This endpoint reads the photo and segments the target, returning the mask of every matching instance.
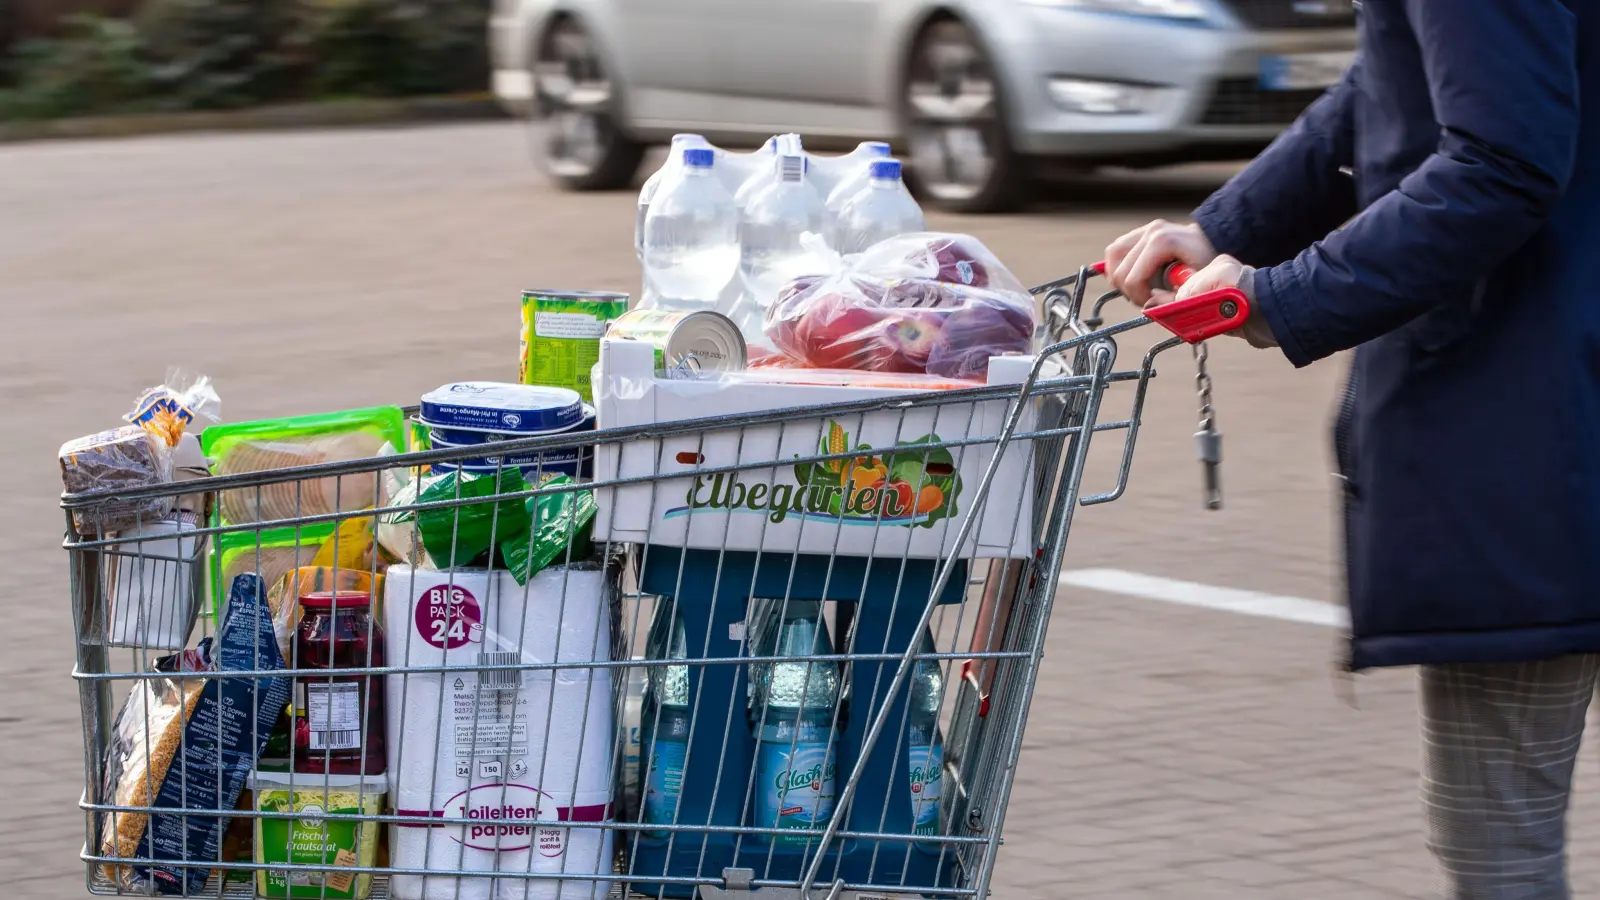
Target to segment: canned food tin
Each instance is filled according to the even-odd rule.
[[[530,290],[523,292],[519,380],[523,384],[567,388],[577,391],[584,401],[592,402],[590,371],[598,360],[599,344],[610,322],[628,312],[628,294],[611,292]]]
[[[709,371],[743,370],[747,363],[747,346],[737,325],[730,319],[716,312],[649,309],[631,311],[612,322],[606,337],[647,342],[654,346],[657,370],[685,368]]]
[[[516,432],[520,437],[532,433],[564,430],[579,423],[584,415],[584,404],[580,395],[571,389],[486,382],[465,382],[445,385],[421,397],[421,420],[430,427],[461,428],[501,432]]]

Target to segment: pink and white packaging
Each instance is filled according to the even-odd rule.
[[[611,822],[611,770],[615,747],[612,678],[606,667],[529,671],[495,670],[392,674],[386,677],[388,793],[397,815],[417,820],[390,827],[392,866],[443,872],[534,873],[542,878],[439,875],[394,875],[390,895],[403,900],[570,900],[605,896],[612,871],[612,832],[580,824]],[[388,568],[384,607],[389,664],[397,667],[574,663],[609,660],[612,630],[606,570],[598,565],[579,564],[544,570],[522,587],[505,571],[415,569],[403,564]],[[470,824],[438,824],[434,819],[470,819]]]
[[[1017,438],[1005,450],[987,501],[975,510],[979,518],[963,547],[954,546],[962,517],[975,514],[973,497],[992,458],[1010,406],[1006,398],[905,408],[885,407],[859,413],[671,437],[600,444],[597,451],[595,481],[652,476],[655,482],[598,488],[595,539],[707,549],[944,558],[953,554],[990,558],[1031,558],[1033,523],[1033,440]],[[744,378],[657,378],[653,346],[641,341],[602,339],[599,362],[592,373],[599,427],[605,429],[919,394],[918,390],[871,386],[770,383]],[[695,470],[820,455],[832,434],[868,462],[914,456],[916,441],[973,442],[948,449],[957,477],[951,484],[955,498],[924,496],[925,479],[909,490],[909,516],[869,493],[860,494],[862,511],[828,510],[815,478],[807,481],[800,466],[783,464],[739,471],[734,478],[697,475]],[[1030,356],[992,357],[987,374],[989,385],[1024,383],[1034,361]],[[1025,434],[1038,428],[1038,400],[1029,399],[1016,433]],[[887,381],[895,376],[862,372],[863,381]],[[932,517],[923,508],[943,500]],[[871,483],[868,475],[851,490]]]

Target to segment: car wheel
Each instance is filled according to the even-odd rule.
[[[544,169],[563,187],[573,190],[613,190],[629,187],[642,159],[644,147],[631,139],[619,128],[617,94],[606,73],[597,44],[579,23],[567,18],[550,29],[540,41],[534,63],[535,99],[544,122],[537,144]]]
[[[1023,163],[1011,149],[999,84],[987,54],[967,25],[951,19],[933,23],[920,33],[910,55],[903,87],[902,118],[914,187],[938,207],[957,212],[997,212],[1012,209],[1019,199],[1024,179]]]

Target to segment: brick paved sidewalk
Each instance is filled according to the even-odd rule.
[[[1395,671],[1357,679],[1355,709],[1336,696],[1328,663],[1332,630],[1070,590],[1059,601],[1045,665],[996,879],[997,898],[1210,898],[1291,900],[1429,897],[1434,877],[1421,835],[1413,671]],[[1586,851],[1600,832],[1600,806],[1585,800],[1600,789],[1600,769],[1592,750],[1582,755],[1574,814],[1572,884],[1575,897],[1600,895],[1600,861]]]

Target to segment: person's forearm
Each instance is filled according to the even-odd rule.
[[[1578,43],[1573,15],[1560,0],[1478,0],[1464,5],[1408,0],[1407,13],[1417,34],[1441,132],[1436,150],[1398,184],[1348,223],[1285,263],[1255,272],[1256,313],[1267,322],[1286,356],[1298,366],[1379,337],[1437,306],[1472,296],[1478,284],[1537,233],[1563,196],[1574,165],[1580,122],[1577,70]]]

